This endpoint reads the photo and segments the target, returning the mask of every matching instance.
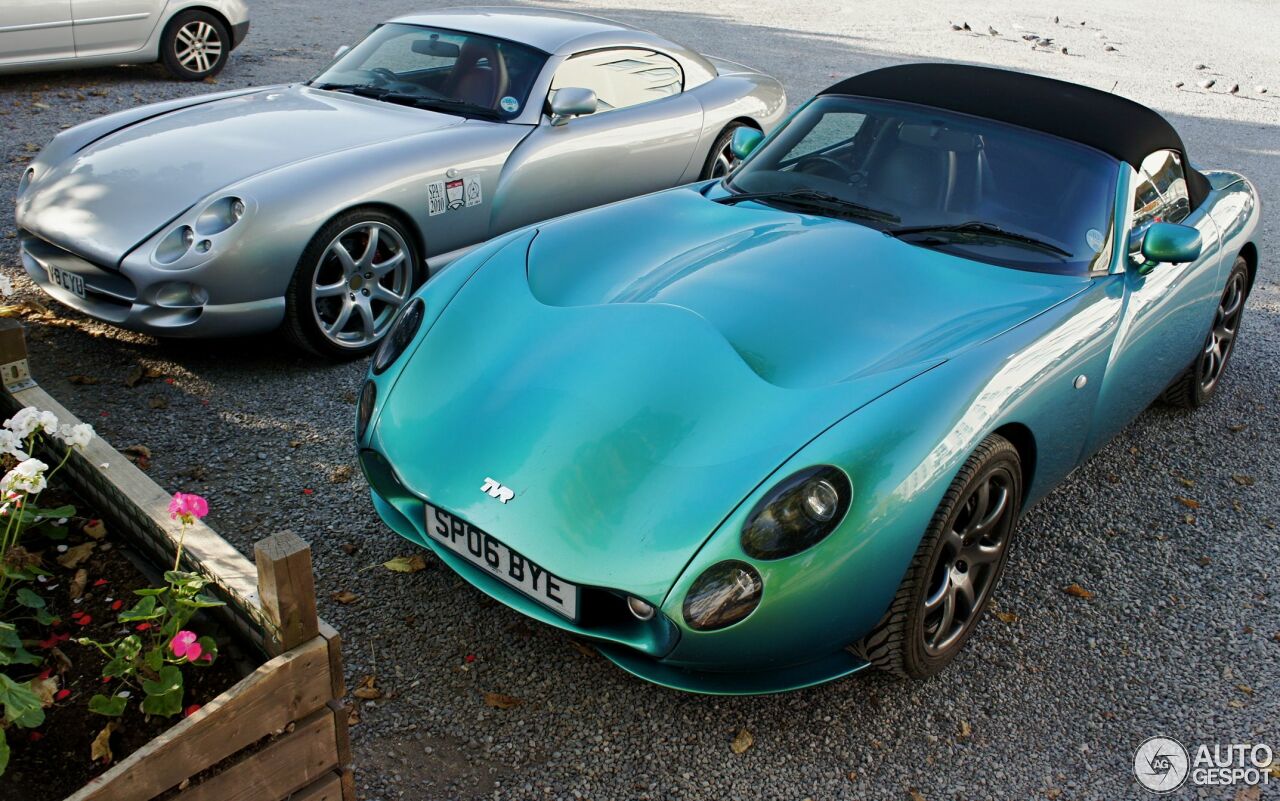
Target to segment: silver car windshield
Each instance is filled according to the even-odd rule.
[[[350,92],[393,102],[500,120],[514,119],[523,110],[532,87],[548,55],[531,47],[478,34],[389,22],[378,27],[309,83],[316,88]]]
[[[731,190],[808,212],[836,215],[880,229],[907,242],[1002,266],[1045,272],[1079,275],[1106,268],[1120,162],[1100,151],[1041,132],[929,107],[846,96],[825,96],[806,106],[726,182]]]

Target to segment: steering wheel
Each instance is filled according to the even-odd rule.
[[[399,82],[399,78],[394,72],[387,68],[383,67],[375,67],[367,70],[372,76],[378,79],[383,84]]]
[[[832,157],[824,155],[814,155],[801,158],[794,167],[795,172],[817,176],[840,181],[850,181],[850,172],[847,167]]]

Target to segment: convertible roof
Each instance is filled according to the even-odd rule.
[[[1084,144],[1111,155],[1137,169],[1145,157],[1156,150],[1173,149],[1187,156],[1184,144],[1172,125],[1158,113],[1127,98],[1081,85],[1025,73],[970,65],[939,63],[915,63],[882,68],[851,77],[824,90],[821,95],[840,94],[895,100],[940,108],[1030,128]],[[1188,185],[1193,205],[1198,205],[1209,190],[1208,180],[1187,165]]]
[[[655,35],[609,19],[574,12],[520,7],[455,7],[432,10],[398,17],[389,21],[481,33],[529,45],[544,52],[555,54],[589,39],[592,46],[604,46],[649,38],[660,39]]]

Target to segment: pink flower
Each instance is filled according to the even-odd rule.
[[[196,634],[188,630],[180,630],[172,639],[169,646],[174,655],[180,658],[185,657],[192,662],[196,661],[203,652],[203,648],[198,644]]]
[[[199,495],[175,492],[168,507],[171,519],[181,519],[184,524],[189,525],[193,523],[195,519],[204,518],[208,513],[208,505],[206,499]]]

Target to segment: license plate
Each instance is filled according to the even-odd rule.
[[[50,279],[52,283],[74,294],[83,299],[86,297],[85,286],[83,278],[77,274],[66,271],[56,266],[50,266]]]
[[[515,552],[490,535],[460,519],[429,504],[425,504],[425,521],[427,533],[436,541],[536,601],[571,620],[576,620],[579,595],[578,587],[559,578]]]

